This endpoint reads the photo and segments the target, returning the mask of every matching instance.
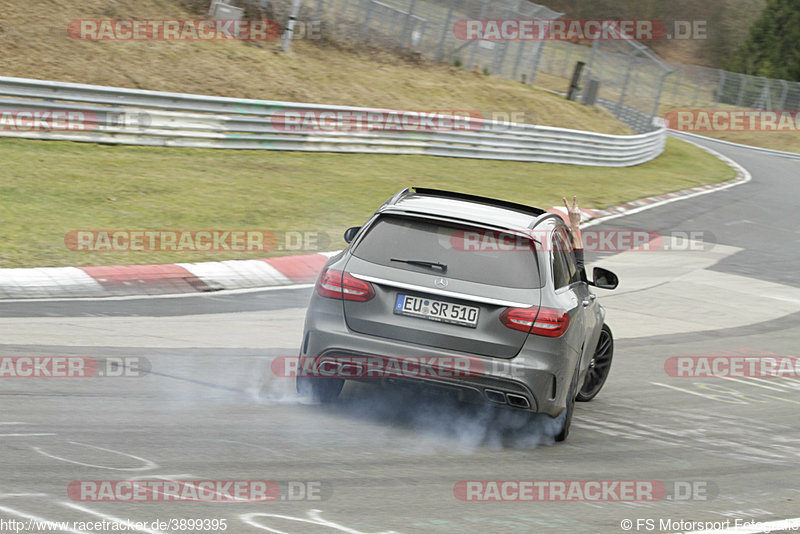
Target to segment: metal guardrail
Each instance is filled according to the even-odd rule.
[[[662,153],[666,139],[666,129],[661,127],[647,133],[632,136],[602,134],[561,128],[483,120],[479,118],[457,118],[443,114],[232,98],[140,90],[0,76],[0,136],[34,139],[159,146],[355,153],[406,154],[615,167],[632,166],[652,160]],[[436,124],[433,128],[425,126],[418,129],[373,119],[392,117],[417,117],[420,124]],[[337,117],[334,129],[306,128],[296,118],[309,114],[320,121],[315,125],[325,124],[326,118]]]

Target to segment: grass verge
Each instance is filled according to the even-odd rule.
[[[0,267],[68,266],[212,261],[255,258],[278,254],[222,252],[73,252],[65,246],[65,235],[71,230],[245,230],[250,229],[320,233],[319,248],[330,251],[344,246],[341,236],[345,228],[362,223],[383,201],[402,188],[411,185],[443,188],[496,197],[548,208],[559,203],[562,196],[576,194],[585,208],[603,208],[646,196],[732,179],[734,172],[716,158],[690,144],[669,138],[665,154],[648,164],[620,169],[416,156],[321,154],[280,152],[114,146],[61,142],[0,139],[0,196],[4,199],[0,219]]]
[[[775,150],[800,153],[800,120],[793,116],[792,124],[785,123],[781,124],[781,129],[769,130],[748,130],[749,119],[741,119],[741,123],[734,123],[730,130],[708,131],[700,131],[692,132],[700,135],[734,143],[760,147]],[[660,111],[663,117],[670,112],[683,111],[696,111],[701,109],[710,114],[716,111],[724,112],[729,111],[755,111],[722,104],[711,104],[704,109],[700,106],[690,107],[681,107],[673,105],[662,105]],[[719,120],[722,127],[727,127],[731,122],[731,118],[723,115]]]

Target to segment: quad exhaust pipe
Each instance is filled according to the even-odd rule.
[[[508,404],[518,408],[526,408],[524,409],[530,408],[530,404],[527,398],[521,395],[509,393],[507,394]]]
[[[514,407],[527,409],[530,408],[530,402],[525,396],[512,393],[506,393],[501,391],[489,389],[485,389],[484,392],[486,398],[491,402],[497,404],[507,404]]]
[[[351,362],[341,362],[333,360],[323,360],[319,366],[319,371],[324,375],[335,377],[349,378],[354,378],[362,376],[364,373],[363,368],[360,364]]]
[[[491,402],[498,404],[506,404],[507,402],[504,392],[489,389],[485,389],[484,392],[487,399]]]

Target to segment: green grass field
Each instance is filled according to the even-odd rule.
[[[638,198],[732,178],[735,173],[716,158],[688,144],[670,138],[665,154],[651,163],[620,169],[415,156],[320,154],[280,152],[114,146],[75,143],[0,139],[0,199],[0,267],[138,264],[184,261],[211,261],[266,257],[266,253],[204,252],[77,252],[68,249],[63,238],[71,230],[253,230],[317,232],[331,240],[320,239],[326,251],[344,247],[341,237],[344,228],[362,223],[380,204],[401,188],[413,185],[451,189],[474,194],[481,194],[548,208],[558,204],[562,196],[576,194],[584,208],[602,208]]]

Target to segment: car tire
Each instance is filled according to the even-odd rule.
[[[334,402],[338,397],[344,385],[344,380],[335,378],[320,378],[298,377],[296,383],[297,390],[300,395],[311,397],[314,402],[325,404]]]
[[[580,402],[587,402],[593,399],[601,390],[610,372],[614,349],[614,344],[613,335],[608,325],[604,324],[602,328],[598,343],[588,369],[584,383],[577,395],[576,400]]]
[[[564,411],[554,419],[560,423],[560,431],[555,437],[556,442],[564,442],[568,437],[574,410],[576,394],[578,373],[576,369],[567,395],[567,405]]]

